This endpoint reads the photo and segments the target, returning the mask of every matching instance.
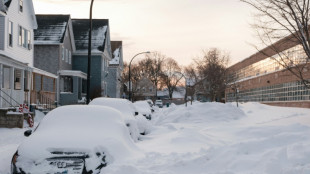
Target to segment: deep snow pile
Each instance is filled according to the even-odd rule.
[[[24,135],[24,131],[28,130],[29,128],[27,123],[25,120],[24,124],[24,128],[23,129],[17,128],[10,129],[4,128],[0,128],[0,174],[8,174],[10,171],[10,166],[12,157],[20,143],[25,139]],[[36,127],[40,121],[41,121],[44,116],[44,113],[40,112],[41,111],[36,110],[34,122],[34,127]]]
[[[153,174],[157,173],[168,174],[277,174],[306,174],[310,173],[310,126],[309,122],[310,118],[310,109],[305,109],[273,107],[255,103],[242,104],[239,109],[233,104],[209,103],[194,103],[194,105],[184,106],[174,106],[164,109],[153,118],[154,128],[150,134],[145,137],[143,141],[136,144],[145,152],[145,157],[138,160],[130,161],[125,164],[111,165],[102,170],[107,173],[126,174],[124,173],[139,174]]]
[[[168,108],[158,109],[153,115],[151,122],[152,126],[149,126],[149,133],[142,137],[141,141],[135,143],[136,147],[141,151],[143,155],[133,155],[129,158],[120,162],[114,162],[103,168],[101,173],[118,174],[251,174],[310,174],[310,109],[292,108],[275,107],[254,103],[241,104],[237,109],[236,104],[206,103],[201,103],[197,102],[187,107],[172,105]],[[5,174],[9,172],[9,161],[22,137],[18,135],[16,129],[0,129],[0,172]],[[14,134],[19,141],[13,140]]]

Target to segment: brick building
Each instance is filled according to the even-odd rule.
[[[233,102],[237,100],[240,102],[260,102],[266,104],[278,106],[299,107],[310,108],[310,92],[309,85],[307,89],[304,84],[286,68],[280,63],[286,60],[286,64],[292,64],[291,68],[305,65],[302,72],[305,79],[310,79],[310,68],[309,63],[301,45],[294,41],[293,37],[289,36],[247,58],[242,61],[237,63],[229,68],[229,79],[230,83],[225,92],[225,97],[227,102]]]

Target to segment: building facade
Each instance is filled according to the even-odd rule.
[[[41,100],[43,95],[51,101],[57,101],[59,105],[77,104],[85,95],[85,90],[82,89],[84,83],[86,83],[86,75],[79,71],[72,71],[72,56],[76,49],[74,39],[72,23],[70,15],[36,15],[38,25],[38,29],[34,33],[35,46],[34,47],[34,66],[47,72],[53,74],[56,78],[51,78],[43,74],[35,73],[34,78],[35,82],[33,86],[35,86],[32,92],[32,99],[36,99],[32,103],[44,102],[39,100]]]
[[[16,106],[18,104],[29,103],[30,98],[29,91],[31,87],[31,75],[33,71],[33,30],[37,28],[37,24],[32,2],[31,0],[24,1],[24,0],[17,1],[9,0],[1,0],[0,3],[0,70],[0,86],[1,90],[0,107]]]
[[[302,107],[309,108],[310,106],[310,96],[309,83],[307,88],[301,81],[287,69],[290,68],[294,71],[294,67],[304,66],[302,72],[305,79],[310,79],[310,71],[307,60],[307,57],[304,52],[302,46],[295,42],[289,37],[287,37],[270,46],[242,61],[234,65],[229,68],[229,80],[230,84],[226,91],[226,102],[233,102],[237,101],[242,102],[259,102],[271,105],[280,106]],[[282,66],[284,65],[291,64],[291,66]]]
[[[111,46],[113,54],[113,58],[109,63],[107,81],[108,86],[107,87],[107,96],[110,97],[115,98],[119,98],[122,96],[121,93],[121,76],[123,69],[123,54],[122,41],[111,41]]]
[[[107,96],[107,87],[108,67],[109,63],[112,59],[111,43],[110,38],[109,22],[108,19],[92,19],[92,29],[91,58],[91,67],[90,92],[90,99],[102,96]],[[73,55],[73,70],[83,71],[81,72],[87,73],[88,57],[88,47],[89,19],[72,19],[74,38],[76,47],[76,51]]]

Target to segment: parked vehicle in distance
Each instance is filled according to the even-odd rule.
[[[145,100],[143,101],[137,101],[133,103],[136,108],[137,108],[138,112],[142,114],[145,117],[150,120],[151,120],[152,115],[152,111],[153,113],[154,111],[147,101]]]
[[[139,153],[136,149],[135,145],[131,139],[125,122],[121,113],[112,108],[99,106],[77,105],[58,107],[47,114],[40,123],[33,133],[29,130],[25,132],[25,136],[29,136],[18,148],[11,161],[11,174],[45,174],[49,173],[54,174],[58,173],[65,174],[81,174],[100,173],[101,169],[113,161],[127,157],[135,153]]]
[[[155,105],[159,107],[159,108],[163,108],[163,101],[161,100],[156,100],[155,103]]]
[[[149,99],[145,101],[147,101],[147,102],[150,106],[151,107],[155,106],[154,105],[153,101],[150,99]]]
[[[96,98],[89,103],[89,105],[93,105],[106,106],[113,108],[121,112],[126,122],[131,135],[134,141],[138,141],[140,134],[145,134],[146,132],[145,128],[146,129],[144,125],[146,125],[148,121],[141,114],[140,116],[138,111],[133,104],[133,103],[126,99],[114,98],[98,97],[100,98]]]

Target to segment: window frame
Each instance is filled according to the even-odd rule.
[[[13,47],[13,30],[14,32],[13,27],[13,22],[9,20],[8,23],[8,45],[9,47]]]
[[[23,0],[19,0],[19,12],[22,13],[23,13],[23,8],[24,10],[23,6],[24,8],[23,4]]]

